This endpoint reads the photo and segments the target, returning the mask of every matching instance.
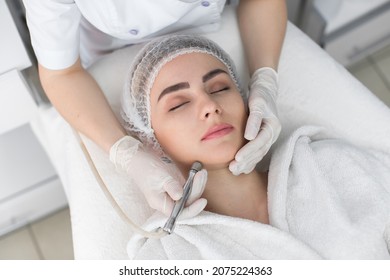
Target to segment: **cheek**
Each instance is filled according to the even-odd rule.
[[[248,113],[246,109],[245,105],[240,95],[238,98],[235,98],[231,100],[226,104],[227,108],[225,109],[229,116],[229,121],[231,121],[238,130],[238,137],[235,142],[238,148],[241,148],[246,142],[245,138],[244,137],[245,130],[248,117]]]
[[[192,140],[191,133],[193,130],[190,123],[188,123],[185,119],[181,118],[161,118],[154,121],[154,127],[157,129],[154,129],[155,135],[158,141],[166,154],[174,160],[182,162],[187,162],[186,156],[191,148],[192,144]],[[152,123],[153,126],[153,120]]]
[[[244,102],[241,97],[241,96],[237,95],[225,100],[223,106],[223,110],[228,114],[230,119],[235,122],[236,125],[243,130],[245,129],[246,122],[248,117],[248,112],[246,109]]]

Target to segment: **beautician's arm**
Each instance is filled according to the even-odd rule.
[[[267,153],[280,134],[281,126],[278,116],[276,104],[278,93],[278,78],[277,69],[282,46],[286,29],[287,18],[286,5],[284,0],[241,0],[237,9],[239,26],[251,78],[250,83],[248,102],[249,114],[244,136],[249,142],[237,152],[234,160],[230,163],[229,168],[233,174],[237,175],[251,172]]]
[[[254,71],[262,67],[270,67],[277,70],[282,46],[286,31],[287,17],[287,10],[285,0],[241,0],[237,11],[241,36],[244,46],[250,73],[252,75]]]
[[[44,90],[53,105],[66,120],[70,124],[78,131],[85,135],[92,140],[107,152],[116,141],[125,136],[125,132],[110,107],[102,91],[92,76],[81,66],[80,59],[75,64],[63,70],[51,70],[39,65],[39,75]]]

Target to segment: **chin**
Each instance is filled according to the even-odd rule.
[[[187,158],[172,158],[175,163],[179,168],[183,174],[187,174],[192,164],[196,161],[198,161],[202,163],[204,169],[209,170],[213,170],[227,168],[232,160],[234,160],[236,152],[238,151],[238,149],[222,150],[218,149],[214,152],[205,152],[201,154],[192,155]]]
[[[242,137],[240,140],[219,143],[215,146],[200,150],[198,149],[192,150],[192,153],[187,153],[177,154],[177,150],[174,154],[170,154],[170,156],[176,164],[181,170],[189,170],[194,161],[198,161],[202,163],[204,168],[208,170],[213,170],[218,169],[227,168],[232,160],[234,160],[236,154],[239,150],[246,142]],[[188,149],[187,151],[192,149]]]
[[[239,147],[222,147],[204,155],[200,161],[201,161],[206,169],[216,169],[227,168],[232,160],[234,160],[236,154],[241,146],[237,146]]]

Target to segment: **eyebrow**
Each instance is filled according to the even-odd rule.
[[[170,93],[183,89],[190,88],[190,86],[188,82],[182,82],[168,87],[163,90],[158,98],[157,102],[158,101],[164,96]],[[202,77],[202,82],[204,83],[218,75],[223,73],[228,74],[227,72],[219,68],[217,69],[212,70],[206,74]]]
[[[168,87],[163,90],[158,98],[158,101],[164,96],[169,93],[183,89],[190,88],[190,86],[188,82],[182,82]]]
[[[202,82],[204,83],[216,76],[216,75],[224,73],[224,74],[228,74],[227,72],[223,70],[218,68],[218,69],[211,70],[211,71],[206,74],[202,77]]]

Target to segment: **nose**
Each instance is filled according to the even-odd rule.
[[[215,115],[219,115],[222,113],[222,109],[218,102],[216,102],[211,95],[205,93],[204,92],[203,97],[200,103],[201,111],[201,118],[203,119],[207,119]]]

